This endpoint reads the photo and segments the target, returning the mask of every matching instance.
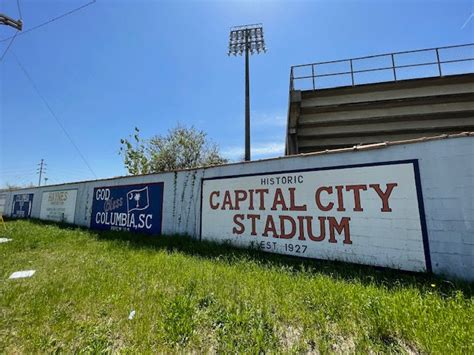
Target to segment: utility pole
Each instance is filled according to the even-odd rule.
[[[263,34],[263,28],[262,24],[255,24],[253,25],[236,26],[231,28],[229,39],[229,48],[228,55],[242,55],[245,51],[245,161],[251,161],[250,140],[250,99],[249,54],[260,53],[261,51],[266,52],[266,49]]]
[[[23,26],[22,20],[21,19],[17,20],[15,20],[8,16],[3,14],[0,14],[0,24],[9,26],[14,28],[19,31],[21,31]]]
[[[18,11],[19,13],[20,19],[16,20],[4,14],[0,14],[0,25],[4,25],[9,26],[16,29],[17,31],[14,35],[10,37],[10,41],[3,52],[0,57],[0,62],[2,62],[8,50],[12,44],[18,33],[18,31],[22,31],[23,25],[21,11],[20,7],[19,0],[17,0]]]
[[[40,163],[39,164],[38,163],[39,167],[37,171],[39,175],[38,186],[41,186],[41,181],[43,173],[45,173],[46,167],[46,165],[48,164],[44,163],[44,159],[41,159]]]

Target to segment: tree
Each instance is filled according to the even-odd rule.
[[[27,188],[33,188],[37,186],[32,183],[31,183],[23,185],[14,184],[6,183],[5,186],[6,187],[0,188],[0,192],[11,191]]]
[[[135,133],[129,137],[131,139],[121,139],[121,145],[119,154],[123,155],[124,163],[125,167],[131,175],[145,174],[150,172],[149,162],[149,158],[147,152],[145,144],[142,140],[139,135],[139,129],[135,126]],[[131,140],[134,144],[129,141]]]
[[[168,131],[167,135],[158,135],[147,140],[140,137],[140,130],[136,127],[133,135],[128,138],[121,139],[120,153],[123,157],[125,167],[131,175],[152,173],[190,168],[202,167],[222,164],[227,162],[228,160],[222,157],[216,144],[213,143],[207,139],[207,134],[191,126],[190,128],[178,125],[178,126]]]

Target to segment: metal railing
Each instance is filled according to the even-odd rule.
[[[290,90],[300,89],[305,90],[315,90],[326,88],[345,86],[353,86],[370,83],[411,79],[423,77],[431,77],[470,73],[474,72],[474,43],[467,44],[390,53],[354,58],[292,66],[290,73]],[[470,56],[450,58],[449,53],[455,50],[459,51],[468,50]],[[411,57],[416,60],[428,56],[432,56],[429,60],[423,59],[419,62],[404,64],[407,58]],[[423,69],[416,74],[402,73],[404,69]],[[457,63],[457,70],[446,70],[445,66]],[[361,80],[360,76],[371,72],[369,80]],[[379,66],[364,68],[362,64],[376,64],[382,62]],[[297,84],[306,81],[306,88],[302,89]],[[340,71],[332,72],[326,68],[333,66]],[[331,82],[323,83],[324,79],[338,79]],[[459,64],[472,62],[467,68]],[[298,71],[306,71],[305,75],[297,75]],[[372,73],[381,73],[390,75],[376,75]],[[357,65],[363,67],[358,70]]]

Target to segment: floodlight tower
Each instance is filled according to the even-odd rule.
[[[245,161],[250,161],[251,157],[250,148],[250,99],[249,76],[249,54],[259,53],[266,50],[263,33],[263,28],[262,24],[255,24],[251,25],[235,26],[230,29],[229,42],[229,48],[228,55],[241,55],[245,52]]]

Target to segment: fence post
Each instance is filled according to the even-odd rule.
[[[352,86],[354,86],[354,77],[353,68],[353,64],[352,59],[350,59],[350,63],[351,75]]]
[[[393,53],[391,54],[392,66],[394,78],[395,81],[397,81],[396,70],[394,55]]]
[[[439,76],[442,76],[442,72],[440,60],[439,53],[439,51],[437,47],[436,50],[437,61],[439,72]]]
[[[315,75],[314,64],[311,65],[312,69],[312,76],[313,90],[315,90]]]

